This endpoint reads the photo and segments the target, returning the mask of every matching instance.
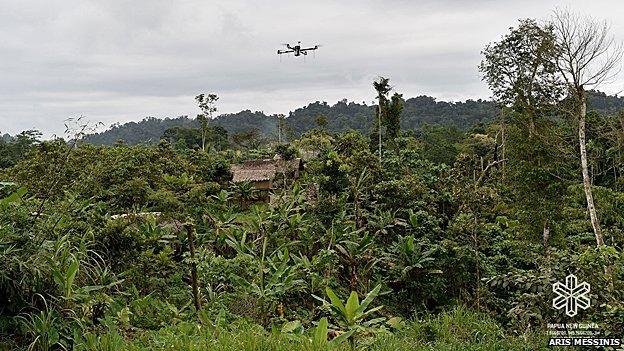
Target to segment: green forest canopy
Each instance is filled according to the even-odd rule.
[[[493,102],[484,100],[468,100],[464,102],[444,102],[428,96],[420,96],[406,99],[400,125],[404,129],[416,129],[424,124],[436,124],[456,127],[461,130],[465,130],[477,124],[494,120],[498,115],[498,109]],[[352,129],[365,133],[369,132],[373,126],[374,106],[363,103],[350,102],[344,99],[333,105],[318,101],[291,112],[287,118],[287,129],[296,136],[316,127],[316,119],[320,114],[327,117],[327,129],[331,132],[341,132]],[[85,141],[99,145],[110,145],[120,140],[131,145],[145,143],[156,144],[166,130],[173,127],[198,128],[197,120],[182,115],[181,117],[160,119],[152,117],[148,117],[140,121],[114,125],[109,129],[103,132],[86,136]],[[268,115],[258,111],[245,110],[232,114],[224,114],[217,117],[213,123],[226,129],[230,135],[245,132],[256,131],[261,135],[275,139],[277,134],[277,115]],[[601,92],[593,92],[590,96],[590,108],[602,113],[613,113],[624,108],[624,97],[609,96]]]

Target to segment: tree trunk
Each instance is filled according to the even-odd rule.
[[[587,98],[586,93],[583,87],[579,87],[579,92],[579,132],[579,141],[581,164],[584,190],[586,197],[587,207],[598,247],[604,245],[604,240],[602,234],[599,220],[597,216],[596,209],[594,203],[591,180],[589,176],[586,146],[586,136],[585,134],[586,130],[585,121],[587,109]]]
[[[188,224],[186,226],[188,243],[189,247],[191,263],[191,276],[192,292],[196,311],[199,311],[201,308],[201,304],[199,296],[198,284],[197,273],[197,265],[195,259],[194,236],[194,230],[192,225]]]
[[[472,229],[472,238],[474,242],[475,263],[476,283],[475,295],[476,299],[476,306],[478,311],[480,311],[481,293],[481,279],[480,256],[480,246],[478,234],[476,230],[478,225],[478,220],[475,214],[474,221],[474,225]]]
[[[550,277],[552,272],[551,265],[551,257],[549,241],[550,241],[550,229],[549,225],[548,220],[545,220],[543,226],[543,242],[544,268],[547,276]]]
[[[356,228],[358,229],[362,228],[361,217],[359,199],[359,195],[357,187],[354,190],[354,200],[355,220]]]
[[[579,112],[579,139],[584,190],[586,196],[587,206],[598,247],[604,246],[605,244],[596,210],[594,203],[591,180],[589,175],[586,149],[585,120],[587,109],[587,98],[586,93],[583,87],[580,87],[579,92],[579,101],[580,105]],[[603,268],[609,284],[609,288],[612,290],[614,286],[613,283],[613,275],[611,266],[608,264]]]
[[[505,112],[501,106],[501,159],[505,159],[506,153],[505,155],[506,147],[506,136],[505,131],[506,129]],[[502,165],[503,173],[503,179],[505,175],[504,169],[505,171],[505,164]]]
[[[548,225],[548,224],[547,220],[544,224],[543,229],[543,241],[544,257],[548,263],[550,260],[549,239],[550,237],[550,229]]]
[[[378,113],[378,147],[379,159],[381,163],[382,157],[382,130],[381,132],[382,124],[382,114],[381,101],[381,97],[379,98]]]

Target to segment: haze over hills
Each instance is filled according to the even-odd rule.
[[[406,99],[400,125],[404,129],[416,129],[424,124],[435,124],[451,126],[464,130],[476,124],[493,120],[499,114],[495,102],[483,100],[469,100],[462,102],[451,102],[439,101],[427,95]],[[352,129],[367,133],[373,128],[374,106],[363,103],[350,102],[344,99],[332,105],[318,101],[290,112],[286,119],[286,129],[296,136],[317,126],[316,119],[320,114],[327,118],[327,131],[340,132]],[[106,145],[121,141],[128,144],[156,143],[167,129],[175,127],[193,128],[198,127],[197,121],[187,116],[163,119],[148,117],[140,121],[114,125],[106,131],[86,136],[84,141],[100,145]],[[220,115],[210,122],[226,129],[230,135],[254,130],[267,137],[273,137],[277,135],[278,116],[256,111],[244,110],[237,113]],[[614,113],[624,109],[624,97],[610,96],[600,92],[592,92],[590,95],[589,108],[604,113]]]

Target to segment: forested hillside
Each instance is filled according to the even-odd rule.
[[[482,100],[468,100],[464,102],[453,102],[438,101],[429,95],[405,99],[404,109],[401,118],[401,127],[405,129],[415,129],[424,124],[454,126],[462,130],[469,128],[476,124],[493,120],[498,116],[498,109],[493,102]],[[373,127],[374,107],[363,103],[350,102],[345,99],[332,105],[325,102],[315,102],[291,112],[286,119],[285,133],[297,136],[318,126],[316,120],[320,114],[327,118],[327,129],[332,132],[341,132],[352,129],[365,133]],[[175,127],[197,128],[199,124],[194,118],[183,117],[160,119],[149,117],[141,121],[115,125],[106,131],[86,136],[85,141],[98,145],[109,145],[121,140],[131,145],[143,143],[156,143],[167,129]],[[213,123],[226,129],[230,135],[253,131],[273,140],[277,139],[278,116],[268,115],[258,111],[245,110],[234,114],[224,114],[217,117]],[[589,102],[589,108],[604,113],[612,113],[624,108],[624,98],[612,96],[599,92],[591,92]]]
[[[466,129],[477,123],[489,121],[497,117],[497,109],[494,103],[482,100],[453,103],[439,102],[431,97],[421,96],[406,100],[401,122],[402,128],[413,129],[425,123],[455,126],[461,129]],[[291,112],[286,118],[285,133],[297,136],[317,126],[316,120],[319,115],[327,117],[327,129],[332,132],[342,132],[350,129],[366,132],[372,128],[375,107],[361,103],[349,102],[345,99],[332,105],[325,102],[315,102]],[[183,127],[198,126],[196,120],[186,117],[163,119],[147,118],[139,122],[131,122],[121,125],[116,125],[104,132],[87,136],[86,141],[95,144],[112,144],[120,139],[129,144],[156,143],[167,129],[178,126]],[[278,116],[274,115],[268,116],[261,112],[245,110],[235,114],[226,114],[218,116],[212,123],[225,128],[231,135],[243,132],[256,131],[266,137],[277,139]]]

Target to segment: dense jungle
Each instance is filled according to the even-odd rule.
[[[142,140],[136,135],[141,123],[132,124],[136,143],[106,134],[94,134],[85,118],[68,120],[65,137],[45,140],[37,130],[0,138],[0,350],[79,350],[547,350],[548,324],[582,320],[599,324],[603,337],[622,338],[624,327],[624,107],[622,99],[591,90],[595,86],[560,67],[572,53],[566,50],[561,21],[548,25],[525,19],[483,50],[482,76],[493,92],[493,101],[471,102],[478,107],[445,103],[429,114],[397,90],[382,76],[369,86],[375,105],[340,102],[334,106],[318,102],[287,116],[249,117],[245,129],[231,116],[216,118],[218,95],[205,93],[195,97],[201,116],[176,125],[160,126]],[[573,318],[552,307],[553,285],[571,273],[591,285],[591,306]],[[365,122],[349,125],[349,108]]]

